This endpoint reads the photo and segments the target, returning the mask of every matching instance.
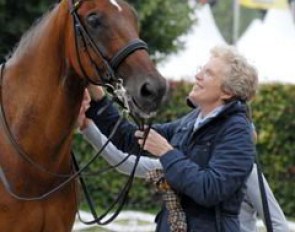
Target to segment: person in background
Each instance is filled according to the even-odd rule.
[[[181,210],[185,215],[185,220],[180,222],[187,224],[184,231],[212,232],[217,231],[240,231],[238,216],[244,195],[244,184],[251,171],[254,161],[255,149],[250,122],[246,113],[246,102],[252,99],[256,92],[257,84],[257,73],[254,67],[231,46],[222,46],[211,49],[211,56],[208,62],[196,75],[196,82],[188,97],[193,104],[199,107],[181,118],[170,123],[153,125],[144,143],[144,132],[137,130],[136,126],[125,119],[119,126],[112,141],[122,151],[137,154],[141,147],[150,154],[159,158],[167,185],[175,192],[180,200]],[[117,110],[105,96],[100,87],[92,91],[93,100],[87,114],[101,130],[104,134],[109,135],[120,116]],[[171,231],[172,225],[177,224],[169,216],[168,206],[164,205],[163,209],[156,217],[157,227],[156,231],[165,232]],[[107,105],[106,109],[98,118],[97,114],[98,110]]]

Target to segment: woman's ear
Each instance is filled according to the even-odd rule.
[[[227,102],[234,97],[233,94],[229,93],[225,91],[222,91],[221,99],[225,102]]]

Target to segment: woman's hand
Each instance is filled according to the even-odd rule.
[[[98,86],[90,84],[87,88],[90,94],[92,100],[93,99],[94,101],[98,101],[101,100],[105,95],[105,93],[102,87],[100,86]]]
[[[77,121],[77,127],[81,130],[85,129],[89,124],[91,120],[87,118],[85,114],[88,109],[90,106],[90,102],[91,100],[90,95],[87,89],[85,89],[84,92],[84,94],[80,109],[80,110]]]
[[[147,136],[143,149],[158,157],[162,156],[164,154],[173,149],[173,148],[163,136],[162,136],[154,130],[152,129],[150,129],[149,133]],[[144,132],[139,130],[138,129],[135,133],[135,137],[139,138],[138,139],[138,142],[140,146],[143,146],[144,139]]]

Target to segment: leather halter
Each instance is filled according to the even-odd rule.
[[[144,50],[148,51],[148,47],[146,43],[138,38],[133,40],[129,42],[123,47],[116,52],[110,60],[107,60],[104,56],[102,51],[97,45],[91,35],[84,26],[81,22],[80,17],[78,13],[78,10],[82,4],[84,0],[79,0],[75,2],[75,0],[69,0],[70,11],[73,17],[74,24],[75,40],[76,52],[80,68],[80,69],[89,82],[96,85],[102,85],[106,83],[108,84],[112,82],[118,82],[118,78],[115,73],[122,62],[130,55],[134,52],[140,49],[144,49]],[[99,83],[93,80],[87,75],[85,70],[82,65],[79,53],[79,44],[77,40],[79,36],[82,41],[90,61],[94,65],[96,69],[95,71],[99,74],[100,70],[106,70],[106,74],[103,76],[100,75],[103,83]],[[90,55],[88,49],[89,45],[95,53],[97,57],[99,57],[103,63],[103,67],[98,67],[94,60]]]

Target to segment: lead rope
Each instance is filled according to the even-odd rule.
[[[81,185],[86,187],[84,189],[83,187],[85,197],[91,212],[94,219],[94,220],[87,221],[83,220],[78,211],[78,214],[79,220],[86,224],[90,225],[95,223],[101,225],[105,225],[113,221],[118,215],[121,211],[126,202],[130,190],[132,186],[135,174],[136,168],[138,164],[140,158],[143,152],[143,148],[146,141],[147,136],[150,129],[150,125],[146,129],[144,135],[144,140],[143,145],[140,149],[139,153],[136,157],[136,159],[132,170],[128,179],[121,192],[117,197],[116,199],[109,207],[101,216],[97,216],[93,202],[87,190],[86,184],[85,183],[83,179],[84,178],[80,176],[80,182],[82,178],[82,180]],[[112,166],[112,168],[116,167],[123,163],[129,156],[126,157],[126,158],[119,163],[114,166]],[[144,126],[143,123],[139,123],[141,124],[138,124],[139,129],[143,130]],[[114,212],[110,215],[109,215],[111,210],[112,210],[116,207],[117,205],[117,207]],[[104,219],[108,216],[110,218],[106,219]]]

